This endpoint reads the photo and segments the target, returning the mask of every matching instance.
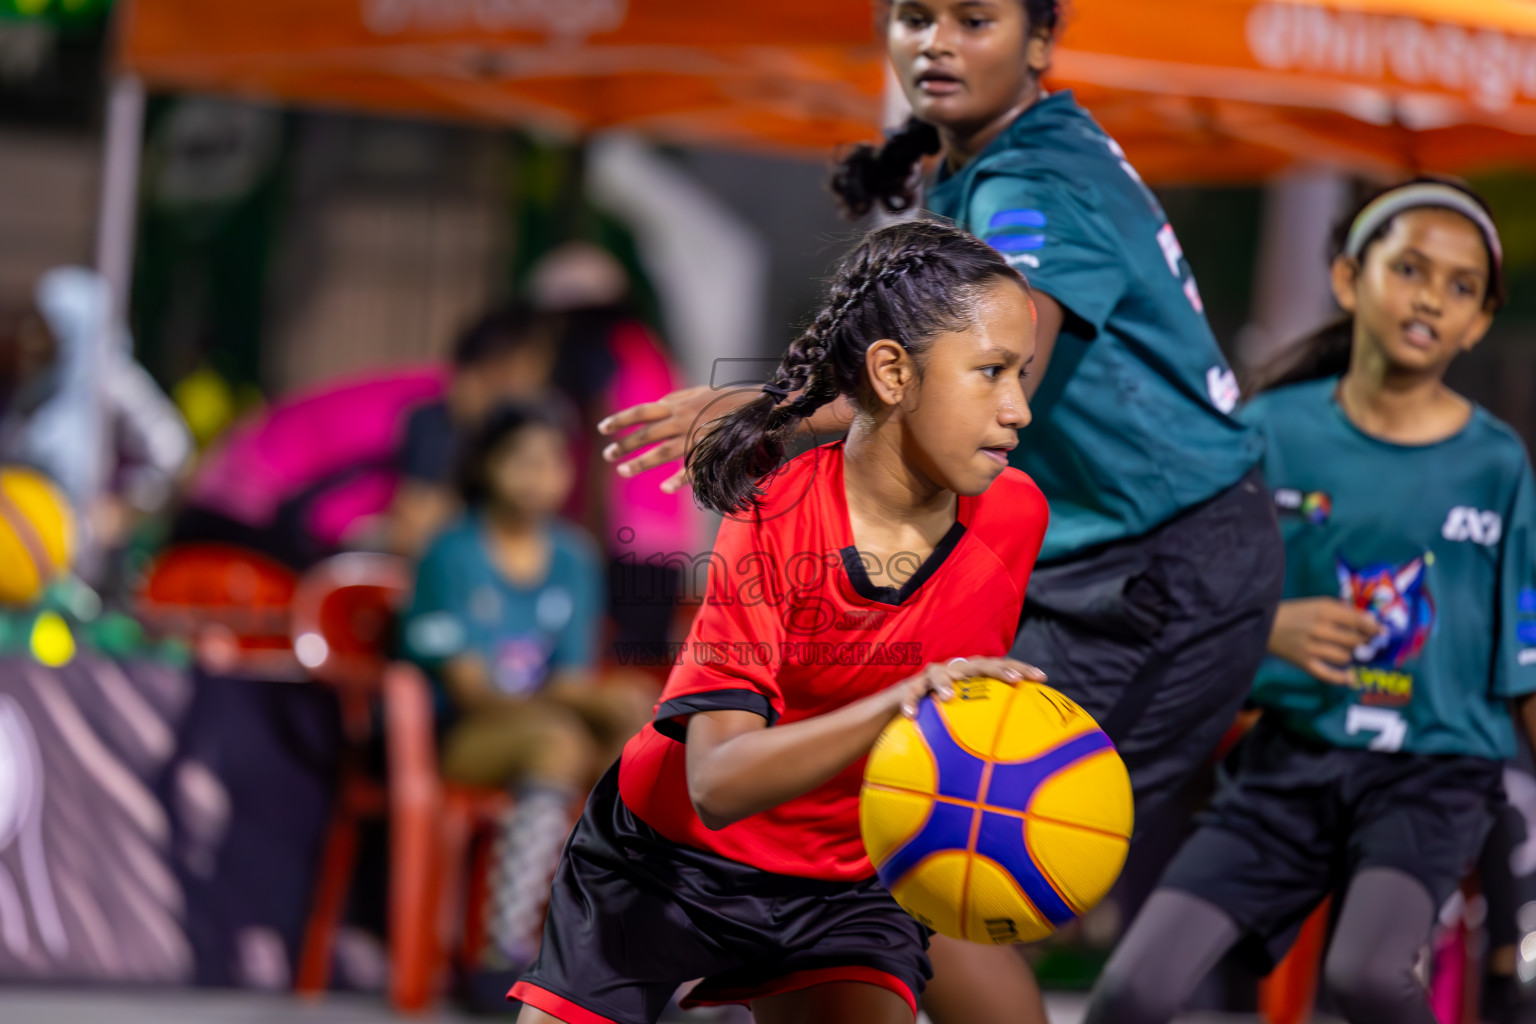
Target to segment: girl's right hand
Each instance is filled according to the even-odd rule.
[[[893,713],[898,711],[907,718],[916,718],[920,699],[930,694],[940,701],[948,701],[953,695],[953,683],[982,676],[1014,683],[1026,680],[1043,683],[1047,675],[1038,668],[1010,658],[976,657],[971,658],[957,658],[945,663],[931,663],[919,673],[889,688],[882,696],[889,701]]]
[[[1354,680],[1349,667],[1354,659],[1355,648],[1374,639],[1384,629],[1374,616],[1338,599],[1320,597],[1281,601],[1268,645],[1269,652],[1292,663],[1322,681],[1337,685],[1349,685]]]

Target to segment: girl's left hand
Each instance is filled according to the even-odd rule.
[[[985,657],[955,658],[947,663],[932,663],[921,672],[897,686],[900,698],[900,711],[905,717],[916,718],[920,698],[931,693],[946,701],[953,693],[953,683],[980,677],[993,678],[1012,683],[1027,680],[1044,683],[1047,677],[1039,668],[1011,658]]]

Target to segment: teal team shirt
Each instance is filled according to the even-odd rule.
[[[1025,111],[990,147],[955,175],[942,177],[928,197],[928,207],[994,245],[1040,291],[1051,296],[1069,314],[1032,405],[1035,420],[1022,433],[1011,463],[1034,478],[1050,501],[1052,516],[1040,559],[1061,559],[1095,545],[1140,535],[1236,483],[1260,458],[1257,435],[1231,416],[1238,400],[1237,384],[1203,314],[1198,288],[1160,205],[1112,140],[1065,91],[1051,95]]]
[[[1350,422],[1335,400],[1338,377],[1263,393],[1241,415],[1260,430],[1268,444],[1262,467],[1280,518],[1288,558],[1284,599],[1335,596],[1371,612],[1387,629],[1378,639],[1355,650],[1352,687],[1326,684],[1278,658],[1267,658],[1255,682],[1254,700],[1293,731],[1342,747],[1504,759],[1516,755],[1515,735],[1507,699],[1536,691],[1536,493],[1525,449],[1511,429],[1478,407],[1460,433],[1433,445],[1404,447],[1370,437]]]
[[[464,654],[478,655],[488,667],[496,689],[512,696],[526,696],[538,691],[556,669],[589,669],[596,664],[604,598],[602,572],[592,541],[579,530],[557,521],[547,528],[552,557],[544,579],[524,586],[507,579],[491,563],[481,518],[469,514],[436,538],[422,558],[403,631],[406,654],[435,675],[445,661]],[[439,711],[448,712],[445,693],[438,690]]]

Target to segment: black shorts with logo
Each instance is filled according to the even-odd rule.
[[[703,977],[683,1006],[739,1003],[830,982],[857,981],[886,988],[905,1000],[913,1010],[931,972],[927,956],[928,932],[901,909],[875,878],[853,883],[800,878],[771,873],[666,839],[635,816],[620,799],[617,763],[597,785],[566,847],[553,885],[539,960],[509,995],[571,1024],[649,1024],[658,1019],[681,984]]]
[[[1382,752],[1339,748],[1306,739],[1262,720],[1233,753],[1211,807],[1198,818],[1199,827],[1169,865],[1160,885],[1188,892],[1223,909],[1244,932],[1243,950],[1256,970],[1266,973],[1287,952],[1303,922],[1322,899],[1345,888],[1350,878],[1365,868],[1395,868],[1421,881],[1438,907],[1453,893],[1473,864],[1503,803],[1502,763],[1475,757]]]

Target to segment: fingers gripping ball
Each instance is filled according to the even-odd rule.
[[[1058,692],[1042,685],[975,679],[956,684],[954,699],[941,704],[925,697],[915,720],[897,719],[883,733],[867,760],[859,819],[866,848],[879,876],[901,906],[928,927],[952,937],[993,944],[1036,941],[1078,917],[1104,898],[1122,868],[1134,819],[1129,775],[1110,741],[1088,714]]]
[[[0,466],[0,604],[25,605],[35,601],[50,582],[69,567],[74,553],[74,526],[72,514],[62,493],[42,474],[24,467]]]

